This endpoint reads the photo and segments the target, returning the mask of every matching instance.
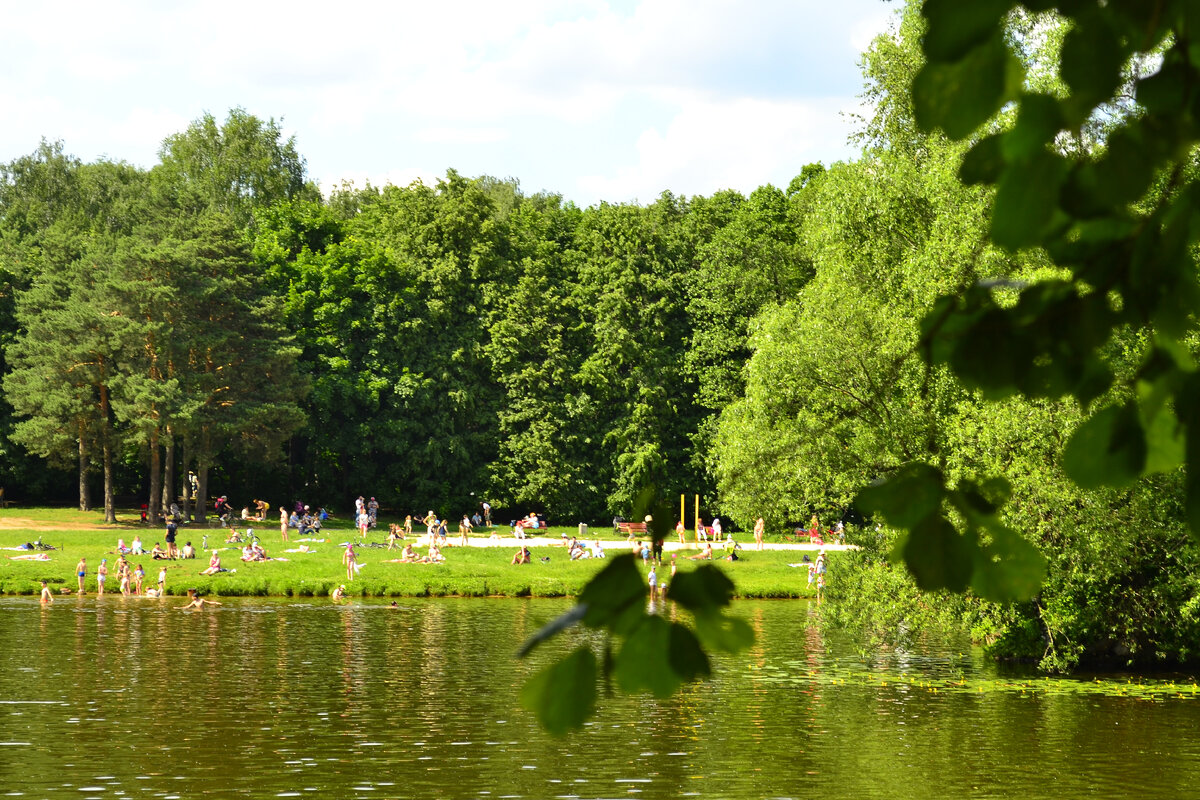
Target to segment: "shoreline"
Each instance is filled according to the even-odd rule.
[[[167,597],[182,597],[190,587],[212,597],[326,597],[343,584],[348,597],[575,597],[591,577],[614,556],[630,552],[633,543],[616,539],[599,539],[608,558],[568,560],[561,537],[470,537],[467,547],[453,542],[443,549],[445,564],[397,563],[402,545],[389,552],[385,547],[355,547],[362,569],[350,580],[342,563],[343,542],[352,540],[350,529],[327,529],[310,553],[285,553],[298,545],[297,541],[259,537],[273,559],[265,562],[240,562],[240,545],[224,543],[223,529],[199,529],[222,540],[193,559],[155,560],[145,556],[127,556],[132,568],[140,564],[145,571],[144,588],[155,587],[160,569],[166,569],[165,588]],[[40,594],[40,581],[46,580],[57,601],[79,596],[74,568],[81,557],[87,560],[84,597],[97,597],[94,567],[107,558],[110,573],[105,596],[120,596],[114,565],[116,558],[113,531],[73,532],[64,550],[48,551],[44,561],[0,559],[0,595],[23,596]],[[831,565],[852,546],[765,542],[761,552],[742,545],[737,562],[724,562],[723,550],[714,546],[712,563],[719,564],[735,583],[735,598],[815,598],[815,586],[808,587],[805,559],[812,561],[823,548]],[[701,551],[692,543],[683,544],[665,541],[660,583],[665,580],[673,555],[678,569],[685,572],[707,561],[689,557]],[[214,548],[228,572],[200,576]],[[511,565],[511,555],[523,544],[535,555],[531,564]],[[427,535],[407,539],[423,554]],[[198,530],[181,531],[181,541]],[[643,563],[638,565],[645,575],[649,568]]]

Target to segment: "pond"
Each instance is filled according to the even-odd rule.
[[[400,605],[231,599],[218,608],[183,612],[177,599],[158,601],[67,597],[44,609],[30,598],[0,599],[0,796],[191,798],[205,796],[380,798],[816,797],[827,798],[1197,796],[1200,784],[1200,694],[1193,676],[1046,679],[1004,672],[965,647],[933,643],[920,652],[862,655],[849,642],[825,638],[812,623],[810,605],[799,601],[738,602],[735,611],[749,620],[760,637],[752,652],[718,661],[716,677],[663,702],[642,696],[606,699],[594,724],[562,740],[549,738],[516,702],[519,686],[540,663],[517,663],[512,652],[527,635],[568,606],[564,601],[481,599],[401,600]]]

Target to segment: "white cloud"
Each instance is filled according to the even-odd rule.
[[[819,160],[831,161],[844,154],[848,123],[838,113],[849,101],[800,102],[747,99],[724,101],[697,99],[688,102],[662,131],[653,128],[643,131],[637,141],[637,161],[618,166],[608,174],[583,175],[577,183],[581,194],[618,201],[635,199],[647,203],[665,190],[687,195],[706,194],[730,188],[746,193],[765,183],[787,184],[804,164]]]
[[[0,161],[33,151],[40,136],[64,139],[68,151],[88,160],[102,154],[150,167],[162,138],[208,111],[220,119],[234,105],[264,117],[282,118],[324,186],[344,177],[406,183],[409,176],[436,177],[453,165],[468,173],[515,175],[528,185],[563,192],[577,201],[636,196],[651,199],[665,188],[692,193],[728,185],[743,189],[785,174],[796,164],[843,157],[846,126],[832,111],[860,86],[856,53],[892,18],[891,6],[872,0],[754,0],[529,0],[383,4],[346,0],[338,5],[299,0],[286,7],[243,0],[117,0],[104,4],[67,3],[50,25],[36,3],[9,8],[0,35],[0,97],[6,121],[0,128]]]

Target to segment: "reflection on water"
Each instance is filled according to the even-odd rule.
[[[230,600],[220,607],[184,612],[165,601],[63,598],[46,610],[27,598],[0,599],[0,796],[188,798],[205,795],[361,797],[963,797],[1192,796],[1200,779],[1200,695],[1191,677],[1149,681],[1050,680],[1001,673],[968,650],[932,644],[921,652],[860,656],[849,643],[823,640],[802,602],[744,602],[736,606],[759,635],[751,652],[719,661],[716,678],[662,702],[646,697],[609,698],[586,730],[560,741],[545,736],[515,701],[520,684],[540,664],[515,662],[511,654],[522,639],[566,606],[553,600],[409,600],[395,610],[383,604]]]

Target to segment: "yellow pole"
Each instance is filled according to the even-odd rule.
[[[680,521],[681,525],[685,523],[685,500],[686,496],[685,493],[681,493],[681,500]]]
[[[695,496],[695,510],[696,532],[696,541],[698,545],[700,541],[700,533],[699,526],[700,526],[699,499],[698,492]]]

